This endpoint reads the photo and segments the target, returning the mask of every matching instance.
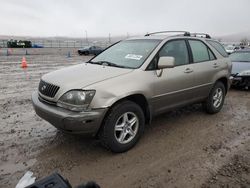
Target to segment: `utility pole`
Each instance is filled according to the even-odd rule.
[[[129,33],[127,31],[127,38],[129,38]]]
[[[87,30],[85,30],[85,34],[86,40],[87,46],[88,44],[88,39]]]
[[[111,44],[111,34],[109,32],[109,44]]]

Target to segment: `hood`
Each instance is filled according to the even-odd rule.
[[[59,86],[64,92],[73,89],[81,89],[92,84],[99,82],[128,73],[133,71],[133,69],[127,69],[108,66],[90,64],[88,63],[82,63],[77,65],[76,65],[65,68],[58,70],[52,72],[44,75],[42,78],[43,81]]]
[[[246,70],[250,70],[250,62],[232,62],[232,74],[240,73],[241,72]]]

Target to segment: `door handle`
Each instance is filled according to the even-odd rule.
[[[184,72],[185,73],[189,73],[193,72],[193,70],[189,68],[186,68]]]
[[[213,66],[215,68],[219,67],[220,66],[216,63],[214,63]]]

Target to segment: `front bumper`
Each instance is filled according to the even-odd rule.
[[[231,77],[230,75],[231,85],[234,86],[245,87],[249,87],[250,85],[250,76],[246,76],[232,75]]]
[[[82,112],[75,112],[58,107],[54,105],[39,101],[38,92],[34,92],[32,95],[32,100],[33,106],[38,116],[39,116],[47,121],[57,128],[63,131],[71,133],[87,134],[95,136],[98,131],[101,125],[103,119],[108,109],[108,108],[99,109],[95,109],[90,111]]]

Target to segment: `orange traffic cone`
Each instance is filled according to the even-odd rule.
[[[21,67],[23,68],[27,68],[27,64],[25,56],[24,58],[23,56],[22,61]]]

